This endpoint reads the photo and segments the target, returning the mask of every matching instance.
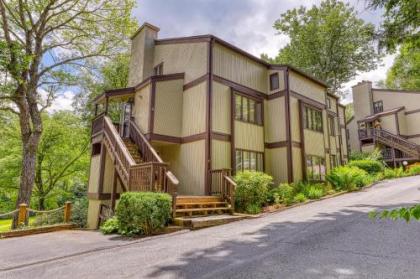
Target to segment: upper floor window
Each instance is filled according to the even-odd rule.
[[[154,73],[155,77],[157,75],[163,75],[163,62],[154,67]]]
[[[236,168],[235,166],[236,171],[252,170],[257,171],[262,171],[264,170],[263,165],[263,154],[262,152],[250,151],[246,150],[236,149],[235,152],[235,158]]]
[[[307,129],[316,131],[320,132],[324,131],[323,130],[322,111],[308,107],[304,107],[304,120],[305,118],[304,128]]]
[[[255,124],[262,125],[262,103],[253,99],[242,96],[237,94],[236,96],[235,94],[235,119],[238,120],[246,122]]]
[[[274,73],[270,75],[270,90],[275,90],[279,89],[279,77],[278,73]]]
[[[306,156],[306,172],[307,178],[308,180],[323,181],[325,180],[326,168],[325,163],[325,159],[321,157],[317,156],[310,155]]]
[[[374,102],[373,105],[374,112],[375,114],[378,113],[383,112],[383,101],[376,101],[378,102]]]
[[[330,136],[334,136],[336,135],[335,132],[335,124],[334,117],[330,116],[329,115],[328,120],[329,134]]]

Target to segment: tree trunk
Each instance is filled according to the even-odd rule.
[[[38,198],[38,204],[39,202],[38,209],[41,211],[45,210],[45,195],[42,193]]]

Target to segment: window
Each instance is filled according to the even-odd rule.
[[[306,166],[307,170],[306,172],[308,181],[309,180],[320,181],[324,181],[325,179],[326,168],[325,167],[325,159],[321,157],[309,155],[307,156],[306,157]]]
[[[279,77],[278,73],[274,73],[270,75],[270,90],[274,90],[279,89]]]
[[[246,122],[255,124],[262,125],[262,103],[253,99],[245,97],[241,95],[235,95],[235,119],[238,120]]]
[[[328,117],[329,131],[329,135],[331,136],[335,136],[335,124],[334,117],[330,116]]]
[[[305,107],[304,112],[304,120],[305,118],[304,128],[307,129],[316,131],[320,132],[324,131],[323,130],[322,111],[314,109],[309,107]]]
[[[378,113],[383,112],[383,101],[376,101],[378,102],[374,102],[373,105],[374,113]]]
[[[331,154],[330,158],[331,168],[332,169],[338,166],[337,162],[337,158],[336,155]]]
[[[154,75],[163,75],[163,62],[154,67]]]
[[[263,171],[264,168],[263,163],[263,153],[238,149],[235,150],[236,166],[236,171],[252,170],[257,171]]]
[[[331,109],[331,99],[329,98],[327,98],[327,108]]]

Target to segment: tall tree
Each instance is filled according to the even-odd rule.
[[[350,5],[338,0],[324,0],[320,4],[309,9],[303,7],[286,11],[274,24],[274,28],[281,34],[287,34],[290,38],[290,42],[279,52],[278,56],[270,61],[277,63],[291,64],[302,69],[320,79],[326,81],[332,91],[338,91],[344,83],[349,81],[359,72],[368,71],[376,68],[380,55],[375,51],[374,36],[374,26],[364,22]],[[261,57],[267,59],[266,54]]]
[[[132,33],[136,25],[130,16],[135,0],[52,0],[38,1],[0,0],[0,37],[3,42],[0,46],[1,53],[0,62],[2,69],[1,78],[4,82],[0,89],[0,109],[12,111],[18,116],[22,143],[22,164],[19,192],[16,204],[25,203],[29,204],[34,184],[36,163],[36,155],[43,129],[41,114],[50,104],[62,87],[67,85],[77,85],[79,76],[89,65],[109,56],[121,52],[121,46],[125,46],[128,35]],[[12,224],[16,226],[17,217]]]

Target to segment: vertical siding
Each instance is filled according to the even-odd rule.
[[[315,100],[324,104],[325,104],[325,88],[310,80],[292,71],[290,71],[289,76],[290,90],[291,90],[307,97]]]
[[[362,148],[362,152],[366,152],[369,153],[374,151],[375,147],[373,144],[371,145],[363,145]]]
[[[402,135],[406,135],[408,134],[407,129],[406,117],[405,116],[404,110],[401,111],[397,113],[397,114],[399,126],[400,134]],[[416,124],[419,125],[419,123]]]
[[[280,70],[269,70],[267,76],[267,84],[268,94],[271,94],[280,91],[285,90],[284,75],[284,71]],[[269,78],[272,73],[278,73],[279,77],[279,88],[274,90],[270,90],[270,78]]]
[[[355,119],[352,120],[352,121],[347,124],[347,128],[349,131],[349,141],[351,152],[357,152],[360,150],[360,146],[358,136],[358,132],[357,123]]]
[[[393,114],[385,116],[384,116],[380,118],[381,122],[381,125],[382,129],[386,130],[394,134],[397,134],[397,128],[396,126],[395,115]]]
[[[235,121],[235,148],[242,149],[264,152],[264,136],[263,127],[258,125],[250,124],[239,121]]]
[[[330,100],[331,108],[327,108],[331,111],[337,113],[337,99],[330,97],[327,95],[327,99],[329,99]]]
[[[388,92],[384,91],[377,91],[374,89],[372,89],[373,97],[373,101],[383,101],[383,107],[384,111],[404,106],[406,111],[415,110],[420,108],[420,93],[400,93],[392,91]]]
[[[300,127],[299,108],[299,103],[297,98],[291,97],[290,100],[290,111],[291,131],[291,135],[292,141],[295,141],[300,142]]]
[[[265,137],[265,141],[269,143],[273,142],[286,141],[286,131],[285,108],[285,97],[279,97],[281,98],[276,98],[272,100],[264,100],[264,119]]]
[[[221,84],[213,81],[212,107],[212,131],[224,133],[229,134],[231,133],[230,124],[231,126],[231,91],[230,87]]]
[[[105,165],[104,177],[104,181],[103,192],[106,193],[112,193],[114,174],[114,165],[108,152],[107,150],[106,154]]]
[[[89,199],[88,209],[87,224],[87,228],[90,229],[97,229],[98,220],[101,202],[100,200],[95,200]]]
[[[216,140],[212,140],[212,169],[214,169],[231,168],[231,146],[230,142]]]
[[[219,76],[262,92],[267,92],[267,68],[263,65],[252,60],[217,43],[214,45],[213,56],[213,70],[215,75]]]
[[[154,117],[154,133],[171,136],[180,137],[182,132],[182,114],[183,92],[183,80],[182,79],[178,80],[162,81],[156,83],[156,91]]]
[[[411,114],[405,115],[406,120],[406,124],[407,134],[409,135],[420,134],[420,124],[419,126],[420,120],[420,113],[413,113],[415,114]]]
[[[155,45],[154,66],[155,66],[163,62],[163,70],[164,74],[185,73],[185,83],[190,82],[207,73],[208,45],[205,41],[200,43],[191,43]]]
[[[315,155],[323,157],[325,156],[324,142],[324,138],[322,133],[317,132],[305,129],[304,131],[305,147],[305,153],[309,155]]]
[[[183,92],[182,129],[182,136],[188,136],[205,132],[206,126],[206,104],[207,82],[203,82],[198,85],[191,88]]]
[[[330,154],[337,154],[337,150],[336,137],[330,137]]]
[[[297,182],[303,180],[302,160],[301,148],[295,147],[292,148],[293,160],[293,174],[294,182]]]
[[[100,168],[100,155],[96,155],[91,157],[90,169],[89,178],[88,192],[91,193],[97,193],[98,191],[99,184]]]
[[[347,144],[347,140],[346,131],[343,127],[341,130],[342,140],[342,147],[341,145],[342,155],[348,156],[346,155],[348,155]]]
[[[135,119],[136,124],[139,126],[140,130],[144,133],[148,133],[149,131],[149,124],[150,102],[150,91],[151,85],[147,85],[140,90],[136,92],[135,97],[133,111],[133,115]]]
[[[288,181],[287,157],[287,149],[284,147],[280,148],[266,149],[265,156],[265,169],[266,173],[272,176],[275,185]]]

